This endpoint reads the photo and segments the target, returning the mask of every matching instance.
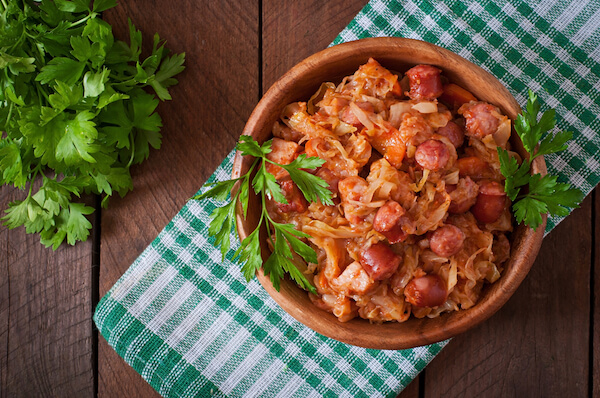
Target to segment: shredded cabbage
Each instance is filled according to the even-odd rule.
[[[455,148],[452,139],[436,131],[450,121],[464,127],[464,119],[437,100],[415,100],[404,97],[412,84],[370,59],[352,75],[345,77],[338,85],[326,81],[307,102],[295,102],[285,107],[272,132],[277,138],[269,159],[289,161],[300,153],[319,157],[326,162],[315,173],[323,176],[333,193],[334,206],[313,202],[298,212],[285,213],[272,199],[268,206],[269,215],[274,219],[292,223],[299,230],[311,236],[305,241],[317,252],[317,263],[308,263],[294,253],[292,262],[313,281],[317,294],[309,297],[317,307],[333,313],[342,323],[359,316],[372,322],[405,321],[411,317],[436,317],[443,313],[469,308],[476,304],[485,284],[493,283],[502,277],[503,263],[510,258],[510,242],[506,235],[512,231],[513,221],[508,202],[501,216],[492,223],[480,224],[469,209],[477,201],[480,181],[474,176],[465,176],[458,166],[460,157],[477,157],[490,167],[492,180],[503,183],[497,152],[497,146],[510,149],[511,122],[506,116],[494,113],[500,122],[496,132],[483,137],[469,137],[461,148]],[[434,307],[418,306],[408,302],[409,286],[415,279],[434,274],[443,280],[447,295],[443,303]],[[402,259],[390,277],[377,279],[363,258],[371,247],[382,244],[390,248],[387,255]],[[444,143],[448,157],[439,170],[423,169],[414,157],[417,147],[429,139]],[[457,227],[463,235],[462,244],[456,253],[440,255],[432,243],[437,230],[450,225]],[[379,227],[380,217],[393,217],[396,236],[392,244],[390,231]],[[391,202],[397,202],[391,209],[401,208],[400,213],[384,214],[383,209]],[[468,203],[463,210],[452,210],[451,204],[457,202]],[[278,180],[286,176],[276,167],[269,166]],[[386,267],[385,257],[378,266]]]

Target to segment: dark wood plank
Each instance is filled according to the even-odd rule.
[[[594,267],[593,272],[594,278],[592,281],[591,296],[591,300],[593,308],[592,321],[592,341],[591,353],[592,357],[590,372],[590,380],[592,384],[591,389],[591,397],[600,397],[600,215],[600,189],[596,188],[593,193],[595,210],[594,229],[594,244],[593,255]]]
[[[105,15],[105,19],[115,26],[119,26],[118,37],[126,37],[127,18],[131,17],[150,44],[155,31],[167,41],[167,46],[174,52],[186,52],[186,69],[179,78],[180,84],[171,90],[173,101],[159,105],[159,112],[163,118],[163,144],[161,150],[152,152],[149,160],[133,170],[134,191],[123,199],[114,200],[102,214],[102,233],[100,279],[100,295],[104,294],[119,278],[142,251],[200,187],[233,147],[259,96],[258,79],[258,3],[243,1],[218,2],[178,1],[119,2],[119,6]],[[131,397],[145,397],[158,395],[100,338],[98,360],[99,383],[98,395],[102,397],[126,396]]]
[[[366,4],[367,0],[329,1],[324,2],[316,0],[297,2],[298,1],[263,0],[263,90],[267,90],[274,82],[290,68],[303,59],[327,47]]]
[[[80,243],[73,247],[64,246],[54,252],[41,246],[38,235],[26,235],[23,228],[10,231],[4,226],[0,226],[0,396],[15,397],[48,396],[93,396],[93,369],[91,279],[92,253],[92,240]],[[10,201],[24,198],[24,193],[4,186],[0,191],[0,208],[5,209]]]
[[[419,398],[420,394],[420,380],[422,376],[421,374],[411,382],[398,396],[398,398]]]
[[[9,241],[9,231],[4,227],[0,227],[0,318],[0,386],[6,386],[8,383],[8,368],[9,364],[8,360],[10,316],[10,286],[8,253]],[[8,191],[5,187],[0,190],[0,197],[8,196]],[[4,396],[4,387],[0,387],[0,396]],[[1,203],[5,204],[7,202],[3,201]]]
[[[123,359],[108,344],[106,340],[100,337],[98,343],[99,358],[98,381],[98,397],[138,397],[151,398],[160,396],[135,370],[125,363]]]
[[[503,308],[489,320],[473,330],[455,338],[426,369],[425,397],[482,397],[528,396],[559,397],[572,396],[583,397],[588,395],[590,295],[590,277],[592,224],[590,220],[592,211],[592,200],[589,196],[584,202],[581,209],[576,210],[545,239],[539,255],[530,273],[515,294]]]

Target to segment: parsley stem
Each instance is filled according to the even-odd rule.
[[[12,101],[10,102],[9,111],[6,119],[5,126],[8,126],[10,123],[10,119],[11,121],[13,107],[14,103]]]
[[[44,106],[43,98],[44,99],[45,99],[47,104],[48,102],[49,104],[49,97],[40,83],[36,83],[35,85],[37,93],[38,93],[38,99],[40,107]]]
[[[90,12],[87,16],[81,19],[80,20],[70,24],[72,25],[70,26],[76,26],[81,24],[82,23],[87,21],[87,20],[96,16],[96,13],[94,12]]]
[[[31,176],[29,188],[28,197],[31,196],[36,177],[37,177],[37,175],[41,169],[41,164],[38,164],[34,169],[32,173],[33,173],[32,178]]]
[[[129,136],[130,136],[131,149],[131,153],[129,161],[126,167],[126,169],[129,169],[133,162],[135,153],[135,141],[134,137],[133,130],[132,130]]]

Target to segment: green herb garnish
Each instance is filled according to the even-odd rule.
[[[548,132],[556,125],[555,111],[551,109],[544,112],[538,121],[538,115],[540,108],[537,96],[529,89],[526,110],[518,116],[515,122],[515,129],[522,141],[525,149],[530,156],[519,165],[516,159],[509,156],[508,151],[498,147],[498,152],[501,168],[501,173],[506,177],[505,186],[505,191],[513,203],[513,211],[517,222],[523,222],[535,230],[542,222],[542,214],[549,213],[556,216],[565,216],[569,214],[569,208],[577,208],[583,198],[583,194],[579,189],[571,187],[568,183],[557,182],[557,176],[550,175],[530,174],[532,162],[536,157],[562,151],[567,148],[567,142],[572,139],[573,133],[568,131],[561,131],[554,135]]]
[[[41,242],[56,249],[65,239],[71,245],[87,239],[92,225],[86,218],[95,209],[72,200],[84,193],[103,195],[102,206],[106,207],[110,196],[117,192],[122,196],[133,188],[129,167],[147,159],[151,147],[159,149],[161,142],[161,118],[155,111],[159,101],[171,99],[167,88],[178,82],[173,77],[183,70],[184,54],[169,55],[159,37],[155,34],[151,56],[141,59],[142,33],[129,23],[130,44],[114,40],[111,25],[100,19],[100,13],[116,5],[116,0],[95,0],[92,7],[89,0],[41,0],[0,0],[0,183],[14,186],[28,191],[26,198],[10,203],[3,220],[10,229],[25,225],[27,233],[40,233]],[[41,187],[34,190],[34,180],[41,175]],[[156,96],[143,89],[149,86],[154,90]]]
[[[255,158],[247,173],[235,179],[208,184],[211,188],[207,191],[192,198],[197,200],[212,198],[218,201],[226,201],[231,193],[231,200],[222,207],[215,208],[211,215],[211,221],[209,227],[209,235],[215,238],[215,245],[220,247],[223,259],[230,248],[230,232],[235,226],[235,211],[240,203],[245,218],[247,216],[250,185],[261,200],[260,217],[257,228],[241,242],[240,248],[235,252],[234,257],[242,266],[242,272],[248,282],[262,265],[265,273],[269,275],[274,287],[279,291],[281,278],[287,273],[300,286],[306,290],[316,293],[314,286],[296,266],[293,262],[293,251],[309,263],[317,263],[316,251],[300,239],[311,237],[304,232],[296,230],[293,224],[276,223],[269,215],[266,206],[267,198],[286,204],[286,199],[274,176],[265,169],[268,162],[284,168],[309,202],[320,200],[323,204],[333,204],[327,182],[304,170],[315,169],[323,164],[325,160],[315,157],[307,157],[304,153],[289,164],[279,164],[267,159],[266,155],[271,152],[271,139],[260,145],[249,136],[242,134],[236,148],[244,156],[249,155]],[[260,228],[264,223],[273,251],[263,265],[260,249]],[[233,192],[235,184],[239,183],[237,190]]]

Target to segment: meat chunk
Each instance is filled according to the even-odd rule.
[[[363,178],[356,176],[346,178],[338,182],[338,189],[341,196],[342,200],[347,201],[361,201],[363,195],[368,188],[368,184]]]
[[[302,139],[302,134],[296,130],[292,130],[291,128],[280,122],[276,122],[273,127],[272,131],[275,138],[276,137],[288,141],[298,142]]]
[[[480,139],[496,132],[500,123],[500,112],[497,107],[485,102],[471,102],[465,104],[459,108],[458,113],[464,116],[466,123],[466,135],[475,137]]]
[[[289,164],[298,157],[301,151],[301,146],[294,142],[277,138],[273,138],[271,146],[271,152],[266,155],[269,160],[281,164]],[[289,175],[287,171],[276,165],[267,162],[266,169],[269,173],[274,175],[277,180],[287,177]]]
[[[340,197],[342,201],[342,208],[344,212],[344,217],[353,224],[357,224],[363,221],[366,214],[362,211],[362,204],[363,196],[368,188],[368,184],[363,178],[356,176],[352,177],[348,177],[339,181],[338,186]]]
[[[335,288],[349,295],[362,295],[367,293],[374,285],[374,280],[370,278],[359,262],[355,261],[346,267],[339,277],[333,279],[332,284]]]
[[[406,145],[401,132],[394,127],[388,122],[383,122],[383,128],[376,126],[372,131],[367,134],[367,139],[372,146],[374,148],[393,166],[396,168],[400,168],[406,153]]]
[[[409,80],[410,91],[406,93],[408,97],[414,100],[432,100],[443,94],[443,88],[441,80],[441,70],[431,65],[418,65],[408,70],[405,73]]]
[[[347,95],[351,95],[356,98],[365,94],[370,96],[383,98],[392,95],[397,96],[401,96],[402,92],[398,81],[398,77],[380,64],[374,58],[370,58],[367,62],[359,67],[350,80],[344,87],[342,94]]]
[[[416,161],[422,168],[434,171],[442,169],[447,165],[450,158],[450,154],[445,144],[439,140],[431,139],[424,142],[417,147],[414,157]]]
[[[277,208],[281,213],[287,213],[294,212],[301,213],[305,212],[308,208],[308,203],[304,197],[302,193],[295,183],[291,179],[287,179],[279,182],[279,184],[288,204],[276,202]]]

